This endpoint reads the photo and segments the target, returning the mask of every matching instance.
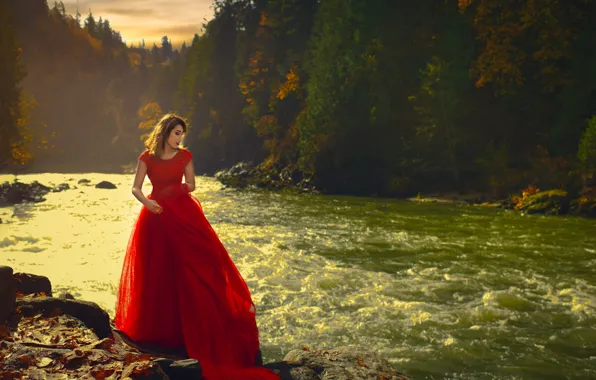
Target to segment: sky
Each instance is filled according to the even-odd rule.
[[[95,19],[98,20],[100,16],[104,19],[108,19],[112,28],[116,31],[120,32],[123,39],[127,44],[133,43],[137,45],[144,37],[146,46],[150,48],[154,41],[160,47],[161,38],[166,35],[171,39],[174,47],[178,47],[184,41],[190,43],[195,33],[200,33],[202,24],[213,17],[212,0],[78,0],[63,0],[67,12],[74,15],[78,6],[83,20],[87,17],[90,8]],[[50,7],[54,1],[48,1]]]

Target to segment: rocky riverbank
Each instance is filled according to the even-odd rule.
[[[280,169],[270,167],[262,163],[256,166],[246,162],[241,162],[228,169],[217,172],[215,176],[223,185],[235,188],[242,188],[253,187],[273,190],[290,189],[303,193],[303,192],[316,193],[317,191],[312,183],[312,180],[295,167],[288,166]]]
[[[71,188],[69,184],[63,183],[53,187],[50,187],[42,184],[37,181],[30,183],[24,183],[15,179],[12,183],[7,181],[1,184],[0,185],[0,207],[4,207],[26,202],[43,202],[45,199],[45,195],[51,192],[59,192],[72,189],[77,189],[77,185]],[[116,189],[116,186],[112,183],[108,181],[101,181],[94,185],[96,188],[109,189]],[[90,181],[85,179],[77,181],[79,186],[91,186]]]
[[[485,207],[494,207],[517,211],[522,214],[557,215],[571,215],[585,217],[596,217],[596,198],[593,192],[589,191],[584,191],[578,196],[573,197],[567,191],[559,189],[554,189],[543,191],[533,188],[529,188],[532,190],[524,190],[521,195],[515,195],[501,200],[488,198],[481,193],[461,194],[450,193],[448,194],[435,194],[408,198],[409,201],[418,202],[426,202],[444,204],[467,205]]]
[[[562,189],[552,189],[541,191],[534,187],[530,186],[519,194],[514,194],[504,199],[495,198],[481,192],[459,193],[454,192],[429,194],[406,198],[408,201],[488,207],[494,207],[518,211],[523,214],[562,215],[573,215],[585,217],[596,217],[596,188],[585,187],[575,196]],[[241,188],[253,187],[273,190],[288,189],[300,192],[318,193],[310,178],[306,178],[295,168],[287,167],[280,170],[266,166],[262,164],[255,166],[249,163],[241,162],[229,169],[218,172],[215,177],[226,186],[234,188]]]
[[[494,207],[512,210],[525,214],[560,215],[573,215],[585,217],[596,217],[596,188],[586,187],[578,194],[574,196],[563,189],[551,189],[544,191],[531,186],[517,194],[514,194],[504,199],[498,199],[479,192],[472,192],[464,194],[454,192],[446,193],[427,194],[414,197],[406,198],[408,201],[444,204],[466,205],[486,207]],[[248,163],[239,163],[231,168],[217,173],[216,178],[226,186],[239,189],[252,187],[273,190],[287,189],[303,193],[318,193],[314,186],[311,179],[303,176],[298,170],[287,167],[280,171],[260,165],[254,166]],[[51,192],[58,192],[77,188],[77,186],[71,187],[66,182],[53,187],[46,186],[36,181],[31,183],[23,183],[16,180],[11,183],[7,182],[0,184],[0,208],[24,202],[41,202],[45,200],[45,195]],[[108,181],[101,181],[92,185],[89,180],[82,179],[77,182],[78,186],[92,186],[103,189],[116,189],[115,185]]]
[[[68,379],[162,379],[201,379],[201,366],[197,360],[189,359],[184,352],[163,350],[158,347],[137,344],[115,329],[107,313],[95,303],[78,300],[66,293],[54,298],[51,282],[45,277],[22,273],[13,273],[13,268],[0,266],[0,379],[45,378]],[[397,371],[384,359],[375,353],[356,347],[341,347],[334,349],[323,350],[299,349],[290,351],[281,362],[268,363],[263,365],[273,370],[284,380],[346,379],[407,380],[405,375]]]

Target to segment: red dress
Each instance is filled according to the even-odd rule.
[[[200,202],[183,189],[181,182],[185,166],[193,157],[188,150],[180,149],[172,159],[162,160],[145,152],[138,158],[146,163],[148,176],[154,188],[148,198],[155,200],[162,206],[163,212],[157,216],[143,206],[132,230],[123,264],[115,316],[115,326],[135,341],[175,348],[185,348],[190,357],[200,361],[205,379],[280,379],[266,368],[254,365],[259,347],[258,330],[256,324],[256,311],[247,285],[202,211]]]

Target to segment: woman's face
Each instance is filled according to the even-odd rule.
[[[171,131],[166,141],[166,145],[168,145],[173,149],[177,149],[181,142],[184,135],[184,133],[183,129],[181,125],[176,125]]]

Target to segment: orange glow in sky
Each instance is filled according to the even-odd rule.
[[[123,40],[129,45],[132,43],[136,45],[144,38],[146,47],[150,48],[154,42],[160,47],[161,37],[167,34],[176,48],[184,41],[190,43],[195,33],[200,34],[202,24],[209,20],[213,17],[212,0],[91,0],[87,1],[79,0],[63,0],[67,12],[74,15],[78,6],[83,21],[88,15],[90,8],[96,21],[101,17],[109,20],[111,27],[122,35]],[[53,1],[48,1],[48,5],[52,6]]]

